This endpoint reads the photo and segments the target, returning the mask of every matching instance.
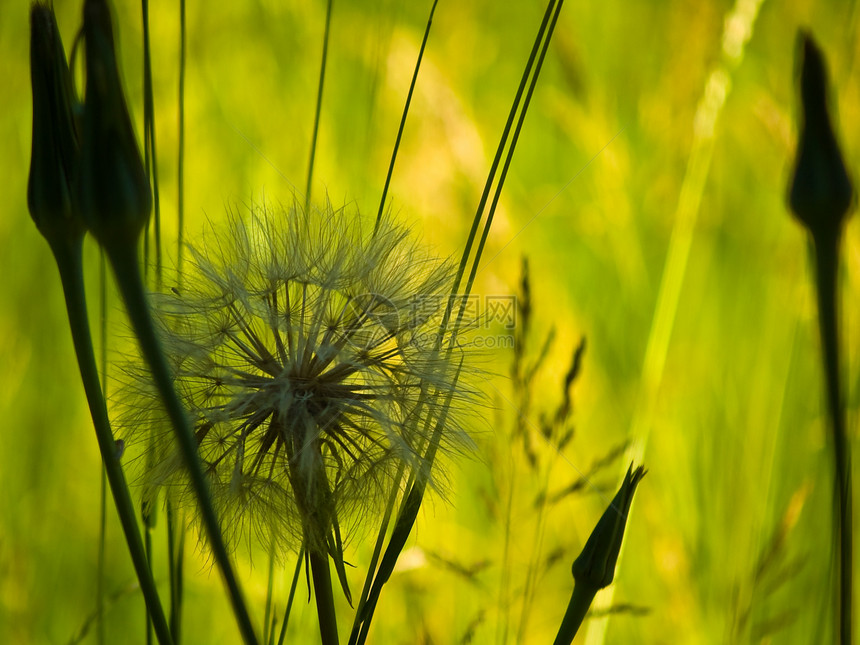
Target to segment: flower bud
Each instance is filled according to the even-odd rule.
[[[641,466],[634,471],[631,464],[621,486],[613,500],[598,522],[586,543],[581,553],[573,563],[572,572],[577,585],[583,584],[598,590],[608,586],[613,580],[616,563],[619,555],[628,513],[637,485],[646,472]]]
[[[794,172],[789,191],[789,205],[797,217],[815,237],[823,233],[838,234],[841,230],[842,223],[853,202],[854,192],[831,122],[828,103],[829,91],[825,61],[822,53],[809,34],[801,32],[799,36],[798,56],[803,56],[799,75],[801,102],[800,133]]]
[[[41,4],[34,4],[30,12],[31,34],[30,55],[33,102],[33,122],[31,160],[27,197],[30,213],[40,232],[52,243],[60,239],[82,238],[84,229],[73,203],[75,177],[77,173],[79,148],[74,113],[76,105],[68,64],[53,9]]]
[[[120,82],[109,9],[106,0],[86,0],[84,7],[84,24],[83,28],[86,50],[86,87],[81,154],[80,202],[87,226],[100,243],[108,249],[114,245],[122,247],[135,243],[146,224],[151,208],[151,194],[148,180],[137,144]]]

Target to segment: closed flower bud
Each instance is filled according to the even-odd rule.
[[[829,92],[826,67],[822,53],[809,34],[802,33],[799,54],[803,58],[800,71],[801,125],[796,162],[789,193],[789,205],[800,221],[816,236],[822,233],[838,234],[854,197],[853,189],[832,125],[828,106]]]
[[[636,488],[646,472],[641,466],[634,471],[631,464],[621,486],[613,500],[598,522],[577,559],[573,563],[572,572],[577,585],[582,584],[598,590],[608,586],[613,581],[616,564],[620,551],[628,513]]]
[[[36,3],[31,10],[31,42],[30,51],[33,100],[33,124],[31,162],[27,196],[30,213],[39,230],[52,244],[61,239],[82,239],[84,229],[73,203],[75,177],[77,173],[78,155],[78,140],[74,113],[76,101],[73,92],[69,68],[53,9]]]
[[[106,249],[117,248],[123,249],[136,242],[146,224],[151,208],[151,196],[149,184],[134,133],[121,86],[109,10],[106,0],[86,0],[84,7],[84,35],[86,50],[86,87],[81,154],[80,200],[82,212],[89,230]]]

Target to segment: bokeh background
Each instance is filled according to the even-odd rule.
[[[510,435],[522,408],[507,376],[514,352],[500,347],[484,352],[494,373],[474,429],[480,452],[449,465],[448,499],[430,498],[379,609],[371,641],[381,643],[549,643],[563,615],[571,586],[570,567],[633,457],[650,469],[637,494],[616,579],[577,643],[804,643],[829,641],[832,496],[807,239],[786,211],[784,198],[796,131],[794,58],[797,28],[808,27],[824,47],[837,93],[844,151],[855,173],[860,166],[860,81],[857,2],[774,1],[569,2],[564,8],[515,157],[475,289],[480,296],[517,294],[522,256],[530,259],[533,314],[525,354],[532,362],[550,329],[556,334],[523,417],[531,432],[560,402],[561,382],[581,335],[588,343],[581,375],[574,387],[573,439],[560,454],[535,432],[541,467],[535,470]],[[27,2],[0,1],[0,176],[4,177],[0,244],[0,643],[95,642],[100,466],[67,328],[59,281],[49,251],[28,217],[25,199],[30,140]],[[305,185],[325,19],[325,2],[291,0],[188,4],[186,214],[189,238],[207,221],[260,200],[287,201]],[[439,2],[390,192],[392,208],[440,255],[458,257],[543,9],[540,2]],[[313,189],[314,198],[351,203],[374,216],[430,1],[335,0]],[[165,246],[175,256],[179,29],[178,4],[157,1],[150,4],[158,161]],[[189,551],[184,643],[233,643],[239,639],[218,578],[191,535]],[[109,506],[107,642],[144,643],[143,605],[113,510]],[[845,361],[851,436],[857,429],[860,236],[855,219],[845,233],[843,274]],[[142,130],[142,34],[140,5],[115,1],[127,93],[140,134]],[[237,554],[249,601],[262,621],[268,563],[264,550]],[[315,613],[300,582],[288,643],[316,640]],[[55,2],[68,52],[79,24],[80,2]],[[118,300],[108,285],[112,353],[129,343]],[[88,273],[94,324],[99,311],[98,250],[88,244]],[[156,578],[166,589],[165,527],[156,528]],[[352,542],[353,587],[358,589],[369,546]],[[276,602],[282,610],[293,563],[288,558],[275,578]],[[587,475],[584,484],[544,505],[533,503],[539,491],[562,492]],[[529,570],[535,575],[527,613],[522,600]],[[344,631],[352,615],[341,601]]]

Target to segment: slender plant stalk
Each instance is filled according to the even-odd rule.
[[[598,590],[597,588],[581,583],[575,583],[570,600],[555,640],[553,645],[570,645],[572,642],[586,615]]]
[[[398,497],[402,497],[397,515],[398,519],[403,515],[406,505],[407,495],[400,496],[401,484],[405,475],[405,463],[401,463],[394,478],[394,483],[388,497],[372,555],[368,566],[364,584],[356,608],[350,639],[350,643],[354,643],[358,635],[364,612],[364,606],[368,599],[377,569],[387,533]],[[427,388],[422,388],[416,407],[417,410],[421,410],[425,404],[425,399],[427,395]],[[414,471],[403,490],[410,490],[414,480]],[[420,450],[425,449],[421,445]]]
[[[272,604],[273,598],[273,587],[275,564],[275,542],[272,538],[270,547],[268,576],[264,618],[264,629],[263,642],[268,645],[273,637],[273,625],[270,630],[270,618],[273,612],[273,608]]]
[[[153,562],[152,539],[152,527],[149,522],[148,513],[144,510],[144,545],[147,562],[151,577],[153,574]],[[145,616],[145,640],[147,645],[151,645],[153,633],[151,614],[147,606]]]
[[[99,523],[98,558],[97,567],[97,609],[98,615],[96,628],[97,632],[97,642],[101,645],[105,645],[105,627],[104,622],[105,600],[105,558],[106,536],[106,496],[107,482],[103,464],[100,468],[100,500]]]
[[[451,292],[453,296],[457,296],[482,216],[515,118],[528,81],[533,79],[518,123],[515,136],[509,149],[504,168],[482,236],[482,242],[475,256],[467,290],[471,288],[496,205],[516,146],[516,139],[522,126],[528,107],[563,0],[550,0],[524,71],[489,174],[466,244]],[[427,480],[413,477],[407,487],[408,493],[402,500],[400,513],[364,606],[358,610],[349,645],[361,645],[366,641],[374,611],[382,588],[389,578],[399,555],[413,526],[422,502]],[[444,427],[448,407],[446,404],[427,445],[424,461],[432,467]],[[437,352],[441,349],[451,318],[454,297],[448,301],[437,337]],[[455,327],[455,334],[465,312],[468,292],[462,297]],[[447,351],[452,353],[455,343],[451,342]]]
[[[52,243],[52,248],[61,276],[72,335],[81,375],[105,470],[141,590],[149,612],[157,639],[161,645],[172,644],[167,622],[147,561],[142,540],[135,517],[134,507],[117,454],[117,446],[112,433],[98,373],[87,316],[82,263],[82,240]]]
[[[185,110],[184,112],[187,44],[186,7],[185,0],[180,0],[179,4],[180,10],[180,52],[178,98],[178,149],[177,172],[177,225],[178,229],[177,246],[177,271],[180,281],[182,276],[184,243],[184,194]]]
[[[442,321],[437,339],[437,348],[441,346],[449,325],[455,299],[460,295],[459,291],[469,258],[471,254],[478,228],[482,219],[502,156],[505,150],[512,126],[519,110],[520,103],[537,57],[552,14],[556,6],[556,0],[549,0],[547,7],[524,70],[501,137],[472,223],[458,268],[449,301]],[[461,321],[467,305],[469,292],[467,291],[461,297],[457,320]],[[473,262],[473,273],[479,263],[481,252],[479,249]],[[489,225],[492,221],[492,213],[485,228],[485,235],[489,230]],[[540,64],[534,72],[535,79],[539,76]],[[509,159],[513,154],[513,146],[509,152]],[[559,0],[559,9],[563,0]],[[549,36],[545,41],[549,43]]]
[[[170,581],[170,627],[175,645],[179,645],[181,638],[183,587],[184,546],[185,538],[182,521],[177,516],[172,503],[168,500],[167,508],[168,556],[168,561]]]
[[[98,620],[96,625],[98,645],[104,645],[106,641],[104,618],[105,604],[105,564],[106,532],[107,482],[105,468],[103,462],[100,466],[100,498],[97,591]],[[99,289],[100,311],[99,321],[101,348],[100,356],[102,381],[105,385],[102,394],[106,400],[107,360],[107,270],[104,253],[100,251],[99,276]]]
[[[149,9],[149,0],[141,0],[143,49],[144,165],[153,195],[153,214],[155,259],[155,284],[159,289],[162,281],[161,224],[159,189],[155,133],[150,34]],[[153,554],[152,533],[155,526],[156,511],[154,504],[144,503],[142,510],[143,516],[145,549],[151,572],[153,569]],[[151,645],[152,641],[151,617],[147,611],[146,620],[146,644]],[[149,222],[147,222],[146,239],[149,237]],[[150,263],[148,259],[144,266],[148,269]],[[150,458],[153,453],[150,445]]]
[[[535,67],[517,122],[487,217],[460,305],[457,321],[454,327],[454,334],[455,338],[467,307],[467,302],[480,264],[480,260],[487,240],[494,216],[516,147],[545,58],[564,0],[548,3],[547,12],[544,18],[543,28],[548,16],[552,15]],[[533,58],[540,39],[536,39],[532,55]],[[524,86],[521,82],[520,93]],[[487,189],[491,185],[488,179]],[[526,80],[525,74],[522,81]]]
[[[185,0],[180,0],[180,47],[178,97],[177,209],[177,266],[178,284],[181,289],[183,270],[184,232],[184,160],[185,138],[185,116],[184,112],[187,39]],[[184,554],[185,534],[183,525],[178,518],[172,504],[169,500],[167,506],[168,540],[168,550],[170,577],[170,626],[176,645],[181,642],[182,607],[183,601]]]
[[[424,34],[408,92],[391,157],[388,170],[381,197],[374,232],[378,227],[382,217],[389,187],[402,137],[414,90],[421,64],[431,28],[434,15],[438,0],[434,0],[429,14]]]
[[[168,415],[174,427],[178,445],[199,503],[199,510],[213,556],[220,569],[229,593],[234,613],[244,642],[249,645],[258,643],[257,638],[224,542],[219,521],[212,503],[209,487],[198,451],[195,437],[185,410],[174,389],[172,375],[160,346],[143,290],[136,251],[133,246],[129,249],[124,245],[111,245],[106,249],[133,328],[141,347],[142,352],[151,370],[154,383],[163,401]]]
[[[160,287],[162,279],[161,218],[159,186],[157,168],[157,156],[154,114],[149,18],[149,0],[142,0],[143,50],[143,58],[144,68],[143,72],[144,124],[144,162],[148,178],[152,187],[154,236],[155,242],[155,257],[156,285]],[[150,266],[148,261],[145,266]]]
[[[311,204],[312,182],[319,126],[327,60],[331,20],[333,4],[333,0],[328,0],[327,5],[322,54],[314,122],[311,144],[309,162],[307,182],[305,194],[305,212],[308,212]]]
[[[363,587],[356,608],[353,625],[349,643],[353,643],[358,634],[365,605],[369,595],[389,526],[405,471],[405,464],[401,464],[394,479],[395,484],[392,488],[387,501],[380,527],[368,567]]]
[[[318,553],[309,551],[309,561],[314,587],[322,645],[338,645],[337,621],[336,617],[328,556],[328,553]]]
[[[290,589],[278,640],[278,645],[283,645],[285,640],[286,632],[297,585],[304,557],[304,547],[299,552],[291,584]]]
[[[827,405],[831,423],[834,458],[834,492],[837,509],[835,516],[835,532],[838,542],[838,626],[841,643],[848,645],[852,643],[853,556],[853,528],[851,465],[850,444],[847,437],[839,363],[839,311],[837,294],[840,236],[838,232],[827,235],[821,234],[813,236],[816,266],[816,284],[823,365],[825,376]]]

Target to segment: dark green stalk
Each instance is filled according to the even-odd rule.
[[[66,243],[58,241],[51,244],[61,276],[72,335],[81,375],[105,470],[132,560],[157,638],[162,645],[173,644],[154,581],[149,570],[143,544],[135,517],[135,511],[117,453],[117,445],[112,434],[100,383],[87,317],[82,262],[82,239]]]
[[[167,501],[168,560],[170,582],[170,625],[171,633],[174,639],[175,645],[179,645],[181,638],[183,591],[184,546],[185,536],[181,521],[177,517],[172,503]]]
[[[150,573],[153,576],[153,562],[152,539],[152,528],[147,515],[149,514],[145,511],[143,512],[144,534],[144,543],[145,553]],[[146,607],[145,620],[145,640],[147,645],[151,645],[152,641],[152,618],[149,609]]]
[[[329,557],[327,553],[309,552],[309,560],[314,588],[322,645],[338,645],[338,638],[337,624],[329,563]]]
[[[356,608],[350,640],[352,644],[353,637],[357,637],[365,605],[369,596],[375,573],[377,568],[387,532],[392,516],[405,469],[405,464],[401,464],[394,479],[395,484],[390,492],[383,515],[379,530],[367,571],[362,590]]]
[[[351,632],[350,643],[357,637],[364,610],[364,606],[368,598],[377,568],[385,539],[405,473],[405,464],[401,463],[393,481],[395,482],[389,494],[373,551],[355,613],[353,626]],[[427,388],[422,388],[416,407],[417,412],[422,409],[426,402]],[[397,516],[403,515],[407,499],[404,495],[401,499],[401,504]],[[414,481],[414,471],[403,490],[410,490]],[[419,446],[419,452],[423,450],[425,446]],[[413,423],[417,425],[417,414]]]
[[[100,466],[100,500],[99,523],[98,558],[97,567],[97,608],[98,612],[97,627],[97,642],[101,645],[105,645],[105,627],[104,622],[105,600],[105,557],[106,535],[106,494],[107,484],[104,466]]]
[[[637,486],[646,473],[643,467],[638,467],[634,470],[631,464],[618,491],[595,526],[581,552],[572,565],[572,574],[575,582],[573,591],[554,644],[563,645],[571,643],[585,616],[597,592],[612,584],[630,509]]]
[[[99,645],[105,645],[106,639],[104,620],[105,602],[105,567],[107,488],[107,482],[104,464],[100,465],[100,500],[97,590],[98,619],[97,624],[97,638]],[[107,269],[103,251],[100,255],[99,271],[100,331],[101,350],[100,354],[102,382],[106,384],[107,375]],[[105,384],[102,395],[106,400],[107,394]]]
[[[834,528],[839,547],[837,553],[839,610],[838,615],[839,643],[852,644],[853,552],[853,513],[851,469],[851,449],[847,434],[841,382],[838,315],[839,309],[837,299],[840,234],[831,235],[818,234],[813,238],[816,264],[816,284],[823,367],[825,375],[827,405],[831,423],[835,472],[834,477],[834,494],[837,511],[834,516]]]
[[[362,645],[366,642],[372,620],[382,589],[389,579],[416,520],[425,494],[429,471],[425,473],[413,473],[407,487],[408,492],[404,498],[388,544],[364,604],[356,613],[356,618],[348,645]],[[435,422],[434,433],[428,444],[423,460],[427,464],[433,464],[439,444],[439,436],[445,426],[453,395],[462,367],[461,361],[451,387],[447,394],[438,418]],[[426,423],[428,427],[435,420],[429,417]]]
[[[110,261],[132,325],[152,374],[153,382],[158,390],[175,431],[176,439],[198,501],[201,518],[214,558],[220,569],[229,593],[233,609],[243,640],[248,644],[256,644],[257,640],[248,611],[226,549],[219,521],[213,506],[209,486],[197,448],[196,440],[186,412],[173,387],[173,378],[161,348],[144,294],[139,271],[137,255],[133,246],[115,244],[105,247]]]
[[[306,191],[305,192],[305,212],[309,211],[311,202],[312,182],[320,118],[326,68],[333,0],[328,0],[327,5],[326,17],[323,46],[316,104],[313,130],[311,144]]]
[[[153,95],[148,0],[142,0],[143,48],[143,60],[144,64],[143,77],[144,86],[143,90],[144,104],[144,163],[148,178],[152,187],[155,248],[156,285],[160,287],[162,278],[161,224],[156,142],[154,116],[154,104]]]
[[[570,645],[582,623],[593,601],[598,589],[592,586],[582,583],[575,583],[570,600],[554,643],[554,645]]]
[[[388,191],[405,125],[422,60],[432,24],[434,13],[439,0],[434,0],[430,12],[410,85],[392,153],[390,162],[381,198],[375,226],[375,232],[378,227],[382,217]]]
[[[181,281],[183,263],[184,237],[184,165],[185,135],[185,114],[184,110],[187,42],[186,15],[186,7],[185,0],[180,0],[180,52],[179,75],[178,102],[178,154],[177,177],[177,209],[178,227],[177,250],[177,271]]]
[[[177,178],[177,271],[180,288],[182,283],[184,239],[184,160],[185,138],[185,115],[184,111],[187,38],[185,0],[180,0],[180,50],[178,100],[178,145]],[[172,503],[167,501],[168,543],[171,599],[170,620],[171,631],[177,645],[181,642],[182,607],[183,602],[184,554],[185,532],[176,516]]]
[[[848,215],[855,205],[855,195],[850,175],[839,146],[830,112],[830,90],[824,55],[810,34],[801,31],[798,35],[798,77],[800,93],[800,128],[794,172],[789,187],[789,205],[798,219],[810,233],[815,247],[816,281],[826,394],[833,443],[835,504],[833,538],[837,545],[836,621],[841,645],[852,645],[853,548],[852,539],[852,491],[849,441],[846,433],[839,359],[839,337],[837,284],[841,233]]]
[[[264,629],[263,642],[268,645],[273,637],[273,626],[270,630],[270,618],[273,612],[273,608],[272,604],[273,598],[273,585],[275,557],[275,543],[273,538],[271,541],[269,556],[269,564],[267,586],[267,591],[264,616]]]
[[[278,645],[283,645],[293,602],[299,576],[304,558],[304,547],[299,552],[293,577],[291,583],[290,589],[278,640]]]

